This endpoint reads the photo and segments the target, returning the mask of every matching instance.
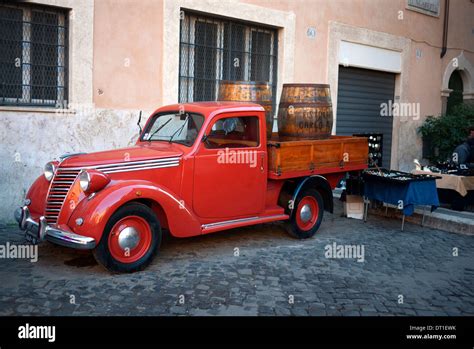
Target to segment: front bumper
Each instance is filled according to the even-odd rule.
[[[15,218],[19,224],[20,229],[26,232],[27,235],[35,242],[40,242],[44,240],[47,240],[53,243],[64,246],[83,250],[92,249],[96,246],[96,242],[94,238],[82,236],[74,233],[51,227],[47,223],[45,217],[41,216],[38,223],[31,218],[29,210],[27,206],[23,206],[15,211]]]

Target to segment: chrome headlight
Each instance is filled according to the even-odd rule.
[[[91,180],[90,177],[89,173],[85,170],[84,170],[80,172],[79,176],[79,180],[81,189],[85,192],[89,189]]]
[[[79,183],[82,191],[88,195],[98,191],[106,187],[111,180],[107,175],[97,170],[93,169],[86,170],[82,170],[79,174]]]
[[[44,168],[44,175],[47,181],[51,181],[54,176],[55,170],[56,170],[54,164],[51,162],[50,162],[46,164]]]

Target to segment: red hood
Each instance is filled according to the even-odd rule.
[[[84,167],[102,165],[134,161],[157,159],[172,157],[179,157],[184,153],[174,144],[160,142],[156,142],[150,145],[140,145],[124,148],[77,155],[72,156],[66,159],[61,163],[61,167]]]

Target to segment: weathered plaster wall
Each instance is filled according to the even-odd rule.
[[[134,110],[126,111],[103,109],[98,109],[82,113],[73,113],[61,114],[38,112],[0,113],[0,137],[1,141],[0,154],[2,161],[0,168],[0,223],[13,222],[13,210],[21,204],[25,194],[35,179],[42,174],[44,165],[48,162],[67,152],[87,152],[117,148],[133,144],[138,134],[137,119],[138,111]],[[146,111],[143,123],[151,111]]]

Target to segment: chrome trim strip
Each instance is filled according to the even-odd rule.
[[[180,157],[171,157],[169,158],[153,159],[149,160],[133,161],[126,161],[119,163],[100,165],[93,166],[77,167],[61,167],[60,170],[68,170],[66,171],[75,170],[92,169],[96,169],[100,170],[112,167],[134,166],[135,165],[146,164],[150,165],[155,162],[158,164],[163,163],[161,162],[178,161],[179,163]]]
[[[111,166],[96,168],[99,170],[104,171],[118,168],[135,167],[152,166],[170,163],[179,163],[179,160],[165,160],[167,161],[163,161],[146,163],[126,164]]]
[[[287,216],[283,215],[279,214],[281,215],[266,216],[262,217],[257,216],[251,217],[232,220],[218,222],[206,224],[203,224],[201,227],[203,230],[215,227],[229,225],[229,224],[245,222],[255,221],[268,218],[276,218],[280,217],[282,218]]]
[[[96,169],[104,169],[112,167],[131,166],[142,165],[146,165],[159,164],[174,161],[179,162],[180,158],[179,157],[176,157],[172,158],[166,158],[149,160],[139,161],[131,161],[122,163],[114,164],[100,165],[96,166]]]
[[[125,166],[119,166],[103,169],[98,169],[101,171],[105,173],[109,171],[121,169],[136,168],[147,167],[160,166],[170,164],[179,164],[179,161],[168,161],[166,162],[146,164],[144,164]]]
[[[179,166],[179,162],[175,162],[175,163],[166,164],[162,165],[149,166],[145,167],[141,167],[123,168],[110,170],[106,170],[102,171],[103,173],[107,174],[123,172],[127,172],[141,170],[146,170],[163,168],[174,167]]]
[[[211,228],[217,226],[226,225],[234,223],[238,223],[242,222],[255,220],[259,218],[257,217],[252,217],[248,218],[245,218],[232,220],[217,222],[213,223],[205,224],[202,225],[202,228],[205,229]]]

